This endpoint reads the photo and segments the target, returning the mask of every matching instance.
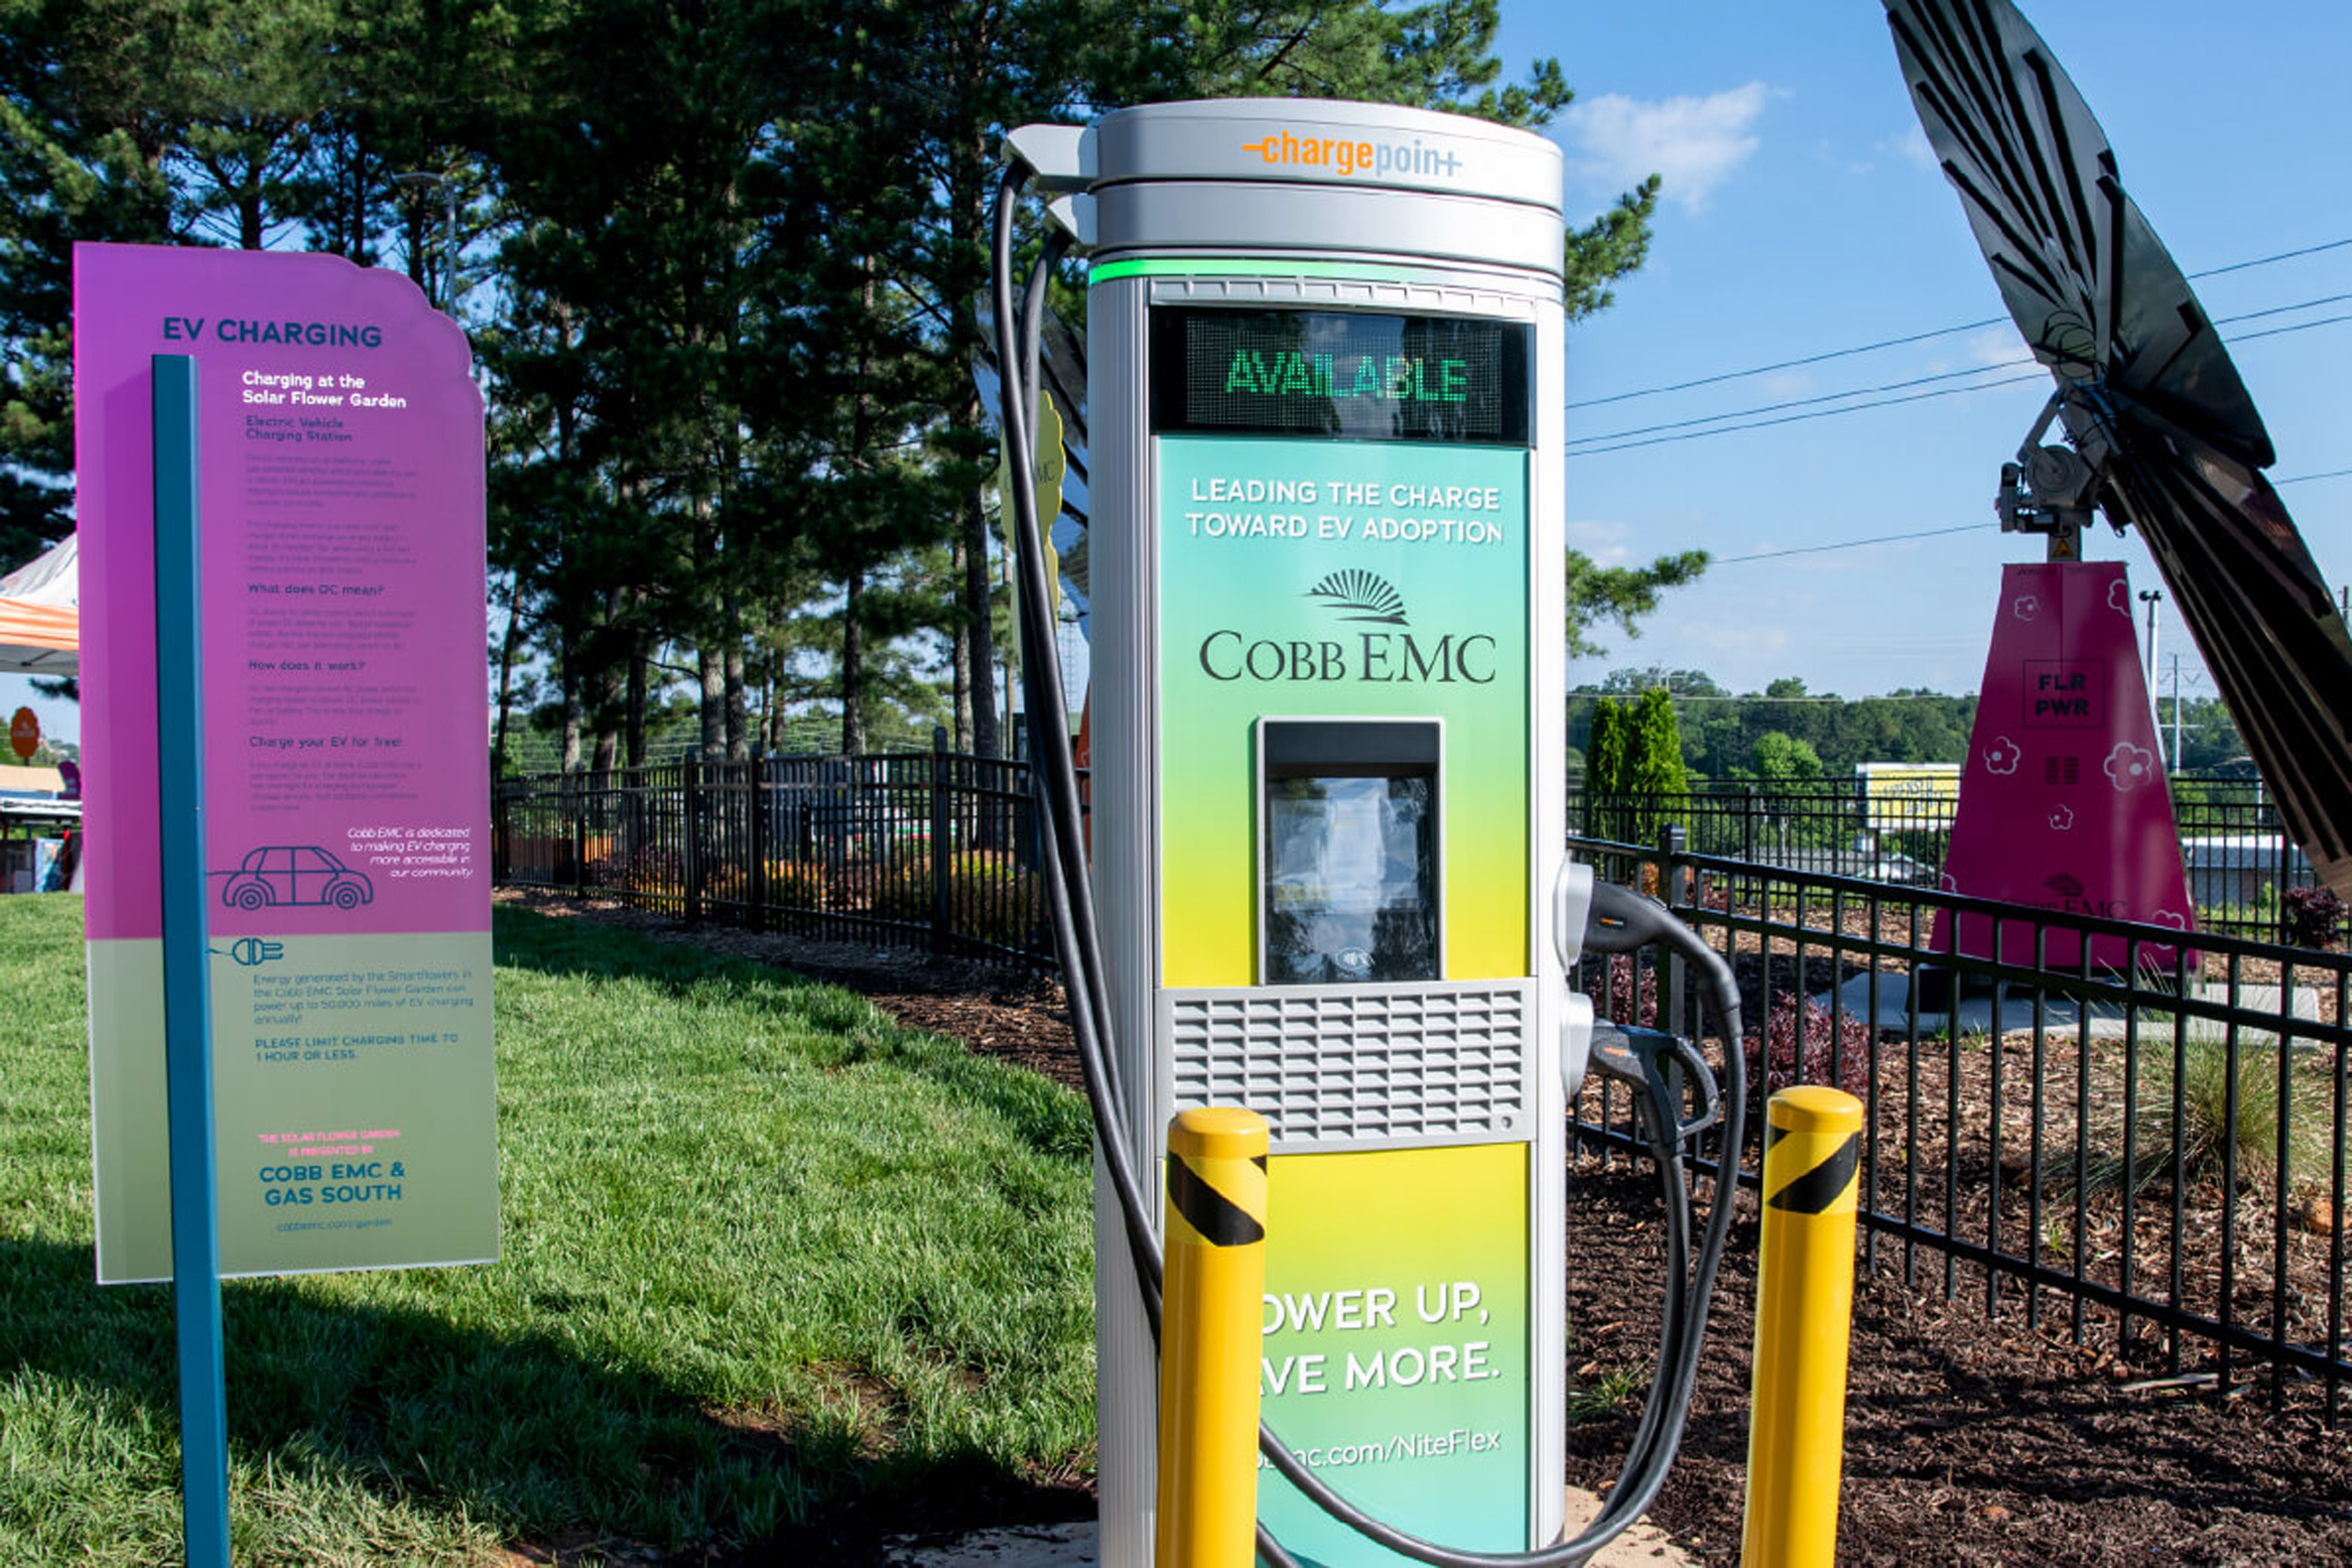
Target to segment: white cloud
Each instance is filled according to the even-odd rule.
[[[1940,163],[1922,128],[1915,122],[1900,136],[1879,143],[1880,150],[1904,157],[1923,168],[1934,171],[1940,169]]]
[[[1702,97],[1679,97],[1649,102],[1613,93],[1575,102],[1564,117],[1572,171],[1580,180],[1611,190],[1629,188],[1654,172],[1664,177],[1664,196],[1690,211],[1700,210],[1709,195],[1755,153],[1760,142],[1753,131],[1769,91],[1762,81]]]
[[[1969,337],[1965,345],[1966,353],[1972,363],[1981,368],[2012,364],[2027,356],[2027,351],[2017,331],[2013,328],[2000,327],[1987,330]]]
[[[1629,526],[1622,521],[1569,521],[1564,530],[1566,542],[1601,567],[1615,567],[1629,564],[1633,559],[1628,542],[1631,532]]]

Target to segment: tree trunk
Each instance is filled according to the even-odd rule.
[[[567,637],[561,655],[562,720],[560,767],[567,777],[578,773],[582,765],[584,710],[582,683],[572,652],[572,639]]]
[[[633,648],[627,662],[625,687],[625,720],[626,754],[629,766],[644,766],[646,760],[646,710],[648,693],[650,656],[641,638]]]
[[[722,591],[722,617],[724,640],[723,669],[726,755],[731,759],[743,760],[750,753],[750,733],[744,645],[740,603],[731,585]]]
[[[1000,754],[993,675],[992,595],[988,545],[990,531],[987,511],[977,489],[973,494],[967,521],[964,552],[964,622],[969,646],[969,690],[971,751],[980,757],[994,757]],[[975,393],[969,405],[971,418],[977,420],[978,400]]]
[[[608,780],[620,760],[620,736],[614,727],[614,718],[622,704],[622,673],[616,666],[601,672],[598,681],[599,692],[593,717],[595,733],[591,770],[599,781]]]
[[[726,752],[724,658],[714,638],[706,637],[698,644],[697,653],[699,692],[699,752],[705,759],[716,759]]]
[[[493,775],[505,773],[508,764],[508,745],[512,691],[512,669],[518,644],[520,583],[510,584],[509,619],[501,639],[498,680],[496,733],[492,756]]]
[[[864,584],[863,569],[853,569],[845,580],[841,643],[842,752],[849,755],[861,755],[866,747],[862,711],[863,633],[859,619]]]
[[[960,752],[966,751],[971,725],[971,645],[968,617],[959,611],[951,616],[951,639],[952,718],[955,750]],[[962,584],[962,564],[968,549],[965,542],[960,539],[950,540],[950,603],[961,599]]]
[[[970,749],[973,754],[989,758],[1001,754],[993,651],[988,514],[983,486],[973,490],[963,526],[963,621],[969,661]],[[956,136],[947,142],[950,255],[989,254],[992,229],[993,149],[985,135]],[[969,363],[982,336],[967,299],[950,298],[950,351],[958,364]],[[983,24],[966,39],[961,65],[966,81],[975,84],[990,79],[987,63],[994,39]],[[988,422],[978,389],[967,384],[954,418],[974,432],[986,429]]]

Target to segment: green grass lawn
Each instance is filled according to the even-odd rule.
[[[1071,1093],[900,1027],[852,994],[588,925],[500,909],[495,931],[504,1259],[490,1267],[229,1282],[226,1287],[234,1549],[239,1564],[487,1562],[501,1543],[568,1538],[744,1547],[852,1497],[912,1495],[942,1475],[1060,1475],[1091,1461],[1093,1370],[1086,1111]],[[95,1286],[93,1277],[80,899],[0,900],[0,1564],[162,1563],[178,1556],[179,1479],[169,1288]]]

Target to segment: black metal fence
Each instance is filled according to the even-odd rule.
[[[1717,795],[1652,847],[1590,837],[1571,841],[1612,879],[1652,886],[1734,961],[1745,1001],[1757,1130],[1766,1095],[1789,1082],[1836,1082],[1866,1102],[1861,1218],[1865,1262],[1940,1288],[2162,1377],[2230,1390],[2258,1364],[2274,1402],[2313,1389],[2334,1421],[2352,1363],[2346,1322],[2347,1156],[2352,1123],[2352,958],[2208,931],[2197,934],[2003,905],[1894,881],[1884,863],[1805,862],[1792,852],[1825,830],[1795,797]],[[677,763],[611,773],[506,780],[494,799],[499,880],[601,895],[683,918],[1050,965],[1024,765],[934,751],[888,755]],[[1697,1030],[1689,984],[1675,963],[1588,961],[1578,981],[1611,1016]],[[1579,1141],[1604,1152],[1635,1147],[1630,1103],[1596,1077],[1575,1109]],[[1850,799],[1819,805],[1819,820],[1851,825]]]
[[[1669,824],[1683,828],[1695,853],[1808,873],[1853,877],[1895,886],[1936,888],[1946,863],[1956,803],[1948,799],[1871,797],[1848,785],[1732,784],[1708,785],[1677,795],[1624,796],[1570,790],[1567,816],[1572,829],[1593,840],[1652,845]],[[2288,834],[2259,780],[2183,775],[2170,781],[2189,889],[2203,929],[2271,941],[2288,933],[2283,892],[2315,881],[2310,864]]]
[[[2352,1363],[2346,1322],[2347,1071],[2352,1069],[2352,960],[2340,954],[2021,909],[1949,894],[1694,853],[1675,836],[1654,850],[1585,840],[1578,847],[1621,879],[1647,881],[1734,963],[1745,1002],[1755,1130],[1768,1093],[1793,1082],[1833,1082],[1862,1097],[1867,1110],[1861,1171],[1863,1259],[2004,1314],[2158,1380],[2231,1390],[2256,1365],[2275,1404],[2309,1390],[2333,1423]],[[1621,958],[1588,962],[1580,980],[1610,1016],[1697,1026],[1684,973]],[[1579,1139],[1603,1152],[1634,1147],[1631,1105],[1596,1078],[1575,1110]]]
[[[500,883],[596,895],[677,917],[822,938],[999,956],[1035,964],[1051,963],[1051,943],[1037,872],[1027,765],[955,754],[938,745],[929,752],[710,761],[689,759],[601,774],[548,774],[502,780],[493,796],[496,877]]]

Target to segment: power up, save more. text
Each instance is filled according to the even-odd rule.
[[[1262,1395],[1300,1394],[1492,1380],[1503,1374],[1491,1364],[1492,1341],[1481,1339],[1429,1344],[1393,1344],[1340,1351],[1337,1358],[1325,1352],[1298,1352],[1261,1357]],[[1375,1332],[1397,1328],[1398,1292],[1384,1286],[1265,1295],[1262,1333],[1268,1338],[1286,1332]],[[1489,1316],[1475,1281],[1455,1280],[1415,1287],[1412,1311],[1422,1323],[1431,1326],[1487,1324]]]

